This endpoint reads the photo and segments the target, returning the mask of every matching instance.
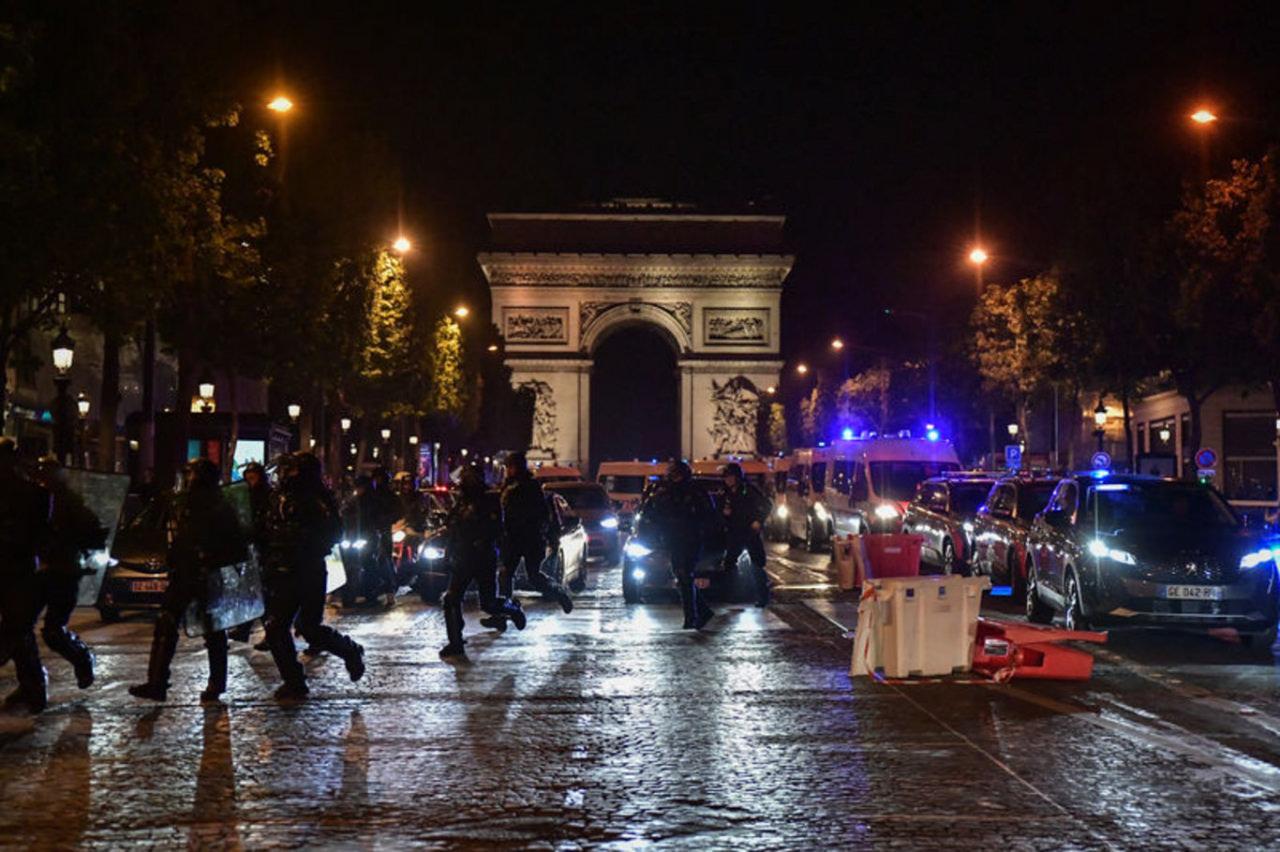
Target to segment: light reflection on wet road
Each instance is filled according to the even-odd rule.
[[[81,625],[100,654],[100,685],[80,694],[61,660],[50,662],[54,705],[36,721],[0,717],[0,845],[117,847],[132,841],[168,846],[548,844],[563,846],[668,842],[714,848],[884,845],[1037,848],[1263,848],[1280,846],[1280,685],[1274,659],[1215,639],[1161,634],[1113,635],[1088,683],[881,685],[847,676],[851,601],[831,588],[826,559],[776,545],[771,550],[779,603],[768,611],[726,604],[705,635],[681,631],[675,603],[623,604],[617,570],[597,571],[569,617],[537,601],[527,631],[497,636],[468,619],[470,664],[447,665],[434,656],[445,633],[438,610],[407,600],[391,614],[347,613],[335,617],[368,648],[369,675],[354,687],[333,658],[312,661],[313,697],[301,707],[279,707],[268,698],[277,678],[268,656],[237,645],[227,706],[199,707],[205,662],[199,642],[183,642],[169,704],[156,708],[130,699],[123,687],[142,678],[150,627],[144,622]],[[11,667],[0,670],[0,690],[12,689]]]

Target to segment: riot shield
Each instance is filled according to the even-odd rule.
[[[335,545],[325,559],[327,575],[326,594],[331,593],[343,587],[347,581],[345,566],[339,546]]]
[[[129,479],[127,475],[77,469],[65,469],[68,487],[80,497],[108,531],[105,549],[92,552],[82,557],[81,566],[84,575],[79,587],[77,605],[91,606],[97,603],[105,572],[109,564],[111,552],[129,485]]]
[[[249,560],[233,565],[226,565],[208,573],[205,601],[193,601],[185,615],[185,631],[188,636],[194,637],[231,628],[261,617],[265,612],[261,572],[256,558],[251,548]],[[223,486],[222,495],[235,510],[243,529],[247,531],[252,528],[252,511],[247,483],[241,482]]]

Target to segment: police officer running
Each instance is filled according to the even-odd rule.
[[[755,602],[757,607],[766,607],[769,601],[769,579],[764,569],[766,557],[761,531],[772,509],[771,503],[765,495],[745,479],[741,465],[730,462],[723,471],[725,490],[723,504],[726,532],[726,547],[723,564],[723,571],[733,572],[742,553],[745,549],[751,562],[756,592]]]
[[[505,481],[501,496],[503,524],[502,568],[500,587],[501,596],[513,602],[514,575],[522,560],[529,583],[545,597],[556,598],[565,614],[573,610],[572,598],[561,585],[542,573],[541,567],[548,554],[548,545],[557,545],[560,528],[559,518],[542,487],[528,468],[525,453],[514,452],[507,456],[505,463]],[[503,630],[506,624],[499,619],[484,619],[481,624]]]
[[[209,459],[201,458],[189,462],[185,470],[185,487],[176,502],[173,537],[167,553],[169,580],[154,631],[146,682],[128,689],[135,697],[161,701],[166,700],[171,663],[177,649],[179,625],[191,601],[207,602],[209,572],[222,566],[243,561],[248,555],[247,539],[235,510],[221,494],[219,469]],[[203,636],[209,659],[209,677],[206,689],[201,694],[201,702],[216,702],[227,688],[228,640],[226,631],[210,631]]]
[[[37,474],[41,485],[49,491],[52,499],[51,533],[44,548],[37,577],[40,594],[39,604],[45,612],[41,636],[47,647],[60,655],[72,665],[80,690],[93,685],[95,659],[90,648],[67,626],[78,601],[80,581],[83,575],[81,557],[84,551],[101,549],[106,543],[108,531],[80,497],[67,484],[65,471],[54,455],[40,459]]]
[[[326,589],[325,557],[342,536],[342,522],[335,497],[323,482],[320,460],[311,452],[302,452],[286,459],[279,467],[282,478],[268,517],[268,555],[264,570],[264,581],[267,591],[266,634],[271,653],[284,682],[274,693],[279,700],[302,700],[309,692],[304,671],[290,632],[296,621],[298,630],[310,646],[342,658],[352,682],[359,681],[365,672],[364,648],[349,638],[323,623]]]
[[[266,552],[266,543],[267,521],[273,492],[264,465],[255,461],[247,464],[243,470],[243,478],[248,490],[251,518],[250,541],[258,557],[259,563],[263,562]],[[253,625],[253,620],[228,631],[229,638],[243,643],[249,641]],[[255,645],[255,650],[266,651],[270,648],[264,640]]]
[[[712,506],[707,496],[693,480],[690,466],[682,461],[672,461],[669,467],[666,481],[655,492],[652,498],[652,511],[670,555],[672,570],[677,579],[684,610],[683,629],[701,630],[715,615],[704,599],[699,586],[705,587],[707,580],[694,576],[706,526],[712,513]]]
[[[47,705],[47,674],[41,663],[34,631],[39,612],[39,588],[36,576],[38,548],[45,542],[49,533],[50,497],[46,490],[26,478],[18,468],[17,445],[11,438],[0,438],[0,665],[13,659],[19,689],[5,700],[6,707],[23,703],[31,713],[40,713]]]
[[[449,514],[446,529],[446,556],[450,569],[449,585],[441,600],[446,622],[448,642],[439,652],[441,659],[465,656],[463,632],[462,600],[469,586],[474,582],[478,588],[481,608],[492,618],[498,618],[504,626],[507,617],[522,631],[526,625],[526,617],[520,607],[508,599],[498,597],[497,570],[497,545],[502,532],[501,505],[496,495],[489,493],[480,472],[468,465],[462,471],[458,499]]]

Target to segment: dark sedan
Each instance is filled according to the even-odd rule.
[[[973,567],[976,572],[992,576],[996,582],[1012,587],[1014,597],[1020,600],[1025,593],[1027,570],[1027,539],[1034,517],[1045,508],[1059,480],[1040,478],[1008,477],[997,481],[972,521]]]
[[[1047,624],[1061,611],[1070,630],[1093,625],[1124,625],[1202,629],[1235,628],[1248,644],[1269,648],[1275,641],[1278,616],[1277,563],[1280,558],[1280,541],[1248,532],[1218,492],[1198,484],[1149,477],[1088,475],[1068,478],[1058,483],[1046,509],[1037,516],[1029,537],[1031,562],[1025,603],[1029,620]]]

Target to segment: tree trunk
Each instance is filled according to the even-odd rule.
[[[122,343],[121,335],[115,330],[104,331],[103,344],[102,371],[99,398],[98,461],[97,469],[109,472],[116,471],[116,434],[117,420],[120,401],[120,355]]]
[[[1080,388],[1078,384],[1072,386],[1070,398],[1070,410],[1071,414],[1068,424],[1069,428],[1068,435],[1066,469],[1073,470],[1077,469],[1076,458],[1078,446],[1080,442],[1082,419],[1080,396]]]
[[[1031,408],[1029,395],[1023,394],[1018,397],[1016,409],[1016,420],[1019,426],[1019,437],[1023,446],[1030,452],[1032,437],[1029,427]]]
[[[1186,392],[1182,394],[1189,407],[1190,435],[1184,440],[1189,441],[1193,453],[1201,446],[1202,436],[1202,404],[1208,395],[1201,397],[1192,392]],[[1197,479],[1196,466],[1192,464],[1185,467],[1183,471],[1183,478],[1192,481]]]
[[[157,334],[155,319],[147,319],[141,348],[142,396],[141,424],[139,438],[139,457],[135,476],[141,476],[142,471],[154,467],[155,463],[154,447],[155,435],[155,373]]]
[[[1123,427],[1125,435],[1125,449],[1128,468],[1131,472],[1135,470],[1134,444],[1131,423],[1130,391],[1127,383],[1122,385],[1121,397],[1123,416]]]
[[[7,406],[8,395],[7,370],[10,351],[7,344],[0,344],[0,435],[4,434]]]
[[[238,396],[238,378],[234,375],[228,378],[229,393],[228,398],[230,410],[230,424],[228,444],[226,455],[226,462],[228,473],[234,469],[236,448],[238,441],[240,406]]]

